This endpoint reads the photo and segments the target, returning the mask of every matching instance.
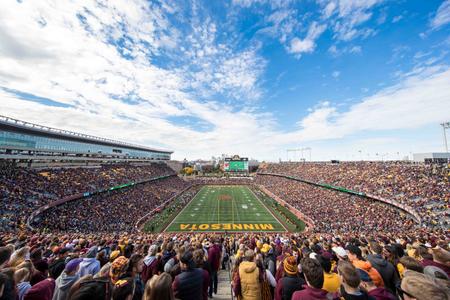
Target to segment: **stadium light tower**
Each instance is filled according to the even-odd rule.
[[[445,122],[440,124],[443,128],[443,129],[444,142],[445,152],[448,152],[448,146],[447,142],[446,129],[450,129],[450,122]]]
[[[294,158],[295,160],[295,155],[297,152],[301,152],[301,157],[303,160],[304,156],[304,151],[309,151],[309,161],[311,161],[311,150],[313,150],[309,147],[303,147],[305,148],[293,149],[288,149],[286,150],[287,156],[287,160],[289,160],[289,152],[294,152]]]

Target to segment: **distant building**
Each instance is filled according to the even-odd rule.
[[[437,152],[435,153],[414,153],[413,156],[413,161],[416,162],[422,162],[429,163],[433,162],[438,163],[449,163],[450,161],[450,153],[442,152]]]
[[[172,151],[161,150],[98,137],[69,131],[52,128],[22,121],[6,117],[0,116],[0,158],[6,159],[11,158],[25,157],[48,156],[74,158],[80,158],[85,157],[129,159],[158,160],[170,160]]]

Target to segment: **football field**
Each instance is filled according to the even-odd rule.
[[[278,232],[287,230],[273,215],[247,186],[204,186],[200,190],[187,206],[183,209],[167,227],[164,231],[171,232],[189,232],[193,231],[208,232],[228,232],[269,231]]]

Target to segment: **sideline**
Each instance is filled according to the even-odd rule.
[[[179,211],[168,225],[163,228],[164,229],[160,231],[162,232],[166,232],[166,231],[174,222],[181,213],[189,206],[190,206],[193,201],[198,195],[205,187],[205,185],[204,184],[200,190],[199,188],[199,190],[186,205],[183,209]]]
[[[283,223],[283,222],[276,217],[273,213],[259,198],[249,187],[245,187],[249,190],[250,190],[253,195],[262,205],[272,216],[285,230],[286,232],[290,232]]]

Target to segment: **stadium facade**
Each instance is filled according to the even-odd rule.
[[[48,156],[53,158],[57,157],[68,160],[79,159],[127,159],[150,160],[170,160],[172,151],[162,150],[127,143],[65,130],[62,130],[22,121],[4,116],[0,116],[0,158],[7,159],[35,158]]]

